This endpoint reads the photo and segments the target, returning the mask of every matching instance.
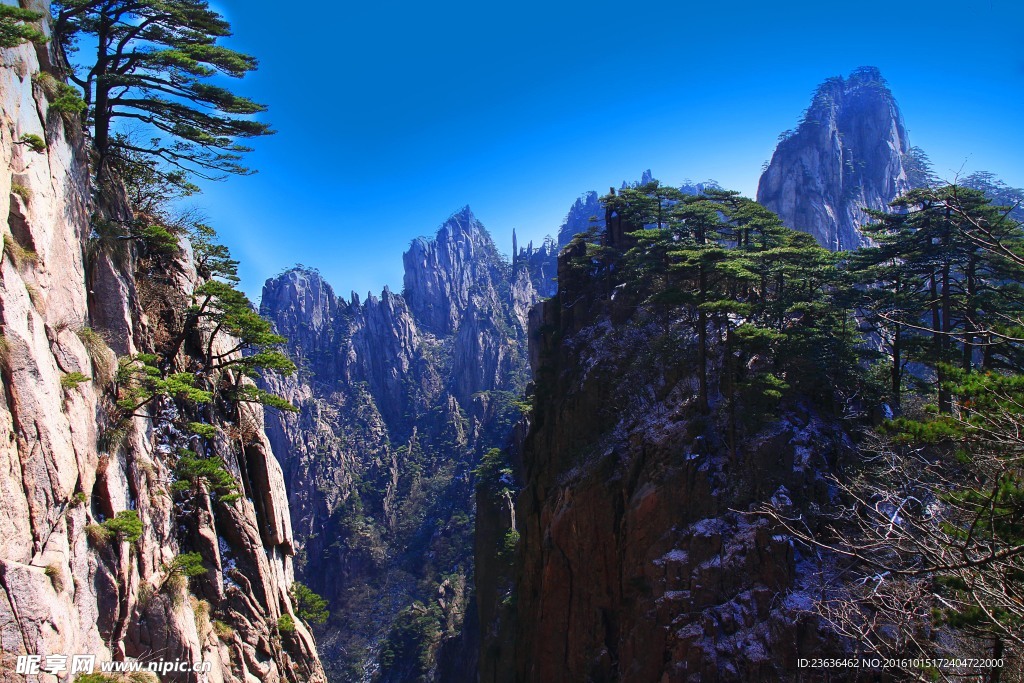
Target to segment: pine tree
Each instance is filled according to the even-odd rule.
[[[1018,371],[1024,368],[1018,347],[1006,341],[1017,337],[1022,315],[1021,285],[1024,268],[1011,257],[1021,249],[1024,236],[1019,226],[980,192],[955,186],[913,190],[893,203],[899,213],[870,212],[877,222],[864,228],[877,244],[852,256],[851,271],[862,286],[858,305],[889,343],[891,387],[896,402],[902,389],[902,368],[908,360],[923,363],[933,370],[939,410],[947,414],[952,408],[952,396],[945,386],[948,366],[958,366],[964,370],[1004,368]],[[988,243],[1000,245],[1001,251],[987,247]]]
[[[896,399],[907,389],[904,370],[908,362],[926,366],[933,374],[921,387],[937,400],[937,411],[916,411],[886,423],[880,434],[864,434],[848,475],[833,478],[838,496],[818,520],[795,520],[768,505],[763,510],[794,536],[847,559],[858,580],[832,587],[817,603],[818,612],[838,633],[857,634],[858,644],[875,655],[930,656],[970,652],[1007,660],[1007,667],[987,670],[984,680],[998,681],[1024,653],[1024,481],[1021,467],[1024,462],[1024,313],[1020,283],[1024,277],[1024,232],[1006,207],[996,207],[980,192],[955,186],[916,189],[897,202],[898,213],[872,213],[877,222],[866,229],[876,244],[849,257],[849,283],[838,282],[837,291],[849,289],[851,303],[887,344],[891,390]],[[920,676],[920,669],[907,668],[901,673]]]
[[[230,35],[230,25],[203,0],[57,0],[52,4],[54,34],[66,52],[89,51],[93,56],[81,59],[69,78],[83,89],[102,173],[108,163],[131,165],[137,155],[158,160],[167,183],[185,183],[178,171],[208,179],[251,172],[240,163],[241,154],[250,150],[235,140],[270,134],[268,126],[250,118],[266,108],[209,81],[217,74],[239,79],[257,67],[255,58],[216,44],[219,39]],[[154,137],[146,144],[118,130],[118,122],[136,122]]]

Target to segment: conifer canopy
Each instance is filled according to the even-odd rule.
[[[68,78],[83,89],[101,172],[108,164],[137,164],[139,156],[160,161],[169,182],[185,183],[183,173],[205,179],[220,179],[226,174],[248,174],[252,172],[241,163],[241,155],[251,149],[236,142],[241,138],[251,138],[272,133],[268,126],[251,118],[266,107],[212,82],[223,76],[240,78],[257,68],[257,59],[217,44],[219,39],[232,35],[227,21],[203,0],[57,0],[52,3],[54,35],[67,54],[80,53]],[[147,143],[138,139],[152,134]]]

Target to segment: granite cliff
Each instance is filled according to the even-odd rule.
[[[157,386],[166,372],[185,384],[215,379],[201,374],[196,348],[210,348],[227,360],[237,340],[196,328],[182,338],[179,352],[161,358],[150,385],[139,374],[180,328],[182,313],[205,278],[196,269],[188,240],[178,237],[158,250],[140,241],[103,237],[110,226],[133,224],[134,216],[117,181],[101,187],[92,184],[86,140],[75,117],[50,108],[55,69],[47,48],[28,45],[0,50],[0,157],[8,173],[0,175],[0,210],[6,215],[0,264],[0,681],[26,681],[14,668],[18,655],[96,654],[98,662],[177,660],[190,665],[207,662],[210,682],[323,681],[323,674],[311,635],[297,614],[290,593],[294,545],[284,479],[262,430],[262,411],[257,407],[220,399],[204,406],[156,390],[132,415],[115,403],[132,387]],[[185,451],[207,463],[218,463],[238,496],[221,496],[197,477],[186,494],[173,485],[182,478]],[[166,673],[161,680],[196,681],[196,673]],[[38,681],[66,680],[66,675],[40,674]],[[26,145],[24,136],[35,135],[46,144]],[[35,3],[45,13],[49,3]]]
[[[818,87],[796,130],[784,132],[769,164],[760,178],[757,194],[758,202],[777,213],[789,227],[812,234],[822,246],[832,250],[852,250],[867,243],[859,228],[870,220],[861,209],[887,210],[890,202],[910,188],[903,162],[910,149],[900,110],[879,71],[872,67],[861,67],[845,79],[841,77],[830,78]]]
[[[687,304],[664,305],[655,276],[636,277],[633,268],[645,273],[640,253],[626,259],[607,244],[598,248],[579,237],[559,255],[558,295],[537,305],[530,314],[530,356],[535,386],[533,408],[501,459],[478,471],[477,584],[480,612],[482,681],[793,681],[799,658],[843,647],[809,612],[821,568],[817,559],[752,511],[769,501],[799,512],[830,500],[826,475],[853,446],[832,403],[829,379],[816,390],[795,381],[802,372],[815,384],[830,371],[815,362],[781,371],[790,383],[765,404],[759,390],[741,397],[765,363],[803,362],[796,353],[771,352],[766,346],[742,353],[728,324],[710,323],[702,352],[695,329],[700,319]],[[708,405],[701,407],[697,366],[703,352],[708,364]],[[807,244],[800,235],[780,238]],[[760,336],[778,341],[789,334]]]

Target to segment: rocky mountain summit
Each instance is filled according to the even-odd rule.
[[[463,631],[464,622],[476,615],[472,600],[472,519],[474,514],[471,472],[486,449],[502,445],[522,410],[517,401],[527,383],[525,336],[528,310],[539,299],[538,285],[551,275],[544,270],[554,246],[528,247],[513,265],[500,255],[483,225],[466,206],[445,220],[433,238],[416,238],[404,256],[404,292],[341,299],[316,271],[296,268],[266,282],[261,310],[289,340],[288,350],[301,369],[297,377],[268,381],[268,387],[294,401],[298,414],[267,413],[267,432],[285,472],[300,557],[300,577],[329,600],[334,616],[320,639],[329,674],[335,680],[359,680],[375,671],[378,680],[399,681],[427,675],[431,680],[471,680],[475,663],[474,628]]]
[[[826,80],[816,91],[796,130],[783,133],[770,163],[760,178],[757,194],[758,202],[777,213],[788,227],[812,234],[822,246],[832,250],[854,250],[868,242],[859,229],[870,219],[861,209],[886,210],[890,202],[910,188],[903,161],[910,148],[899,107],[878,70],[872,67],[863,67],[853,72],[848,78],[836,77]]]

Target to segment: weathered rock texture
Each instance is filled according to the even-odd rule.
[[[815,572],[786,536],[775,533],[765,519],[745,513],[765,501],[823,502],[829,493],[822,477],[847,445],[841,431],[795,399],[786,403],[778,416],[758,427],[731,454],[723,418],[697,411],[692,342],[667,333],[664,321],[621,293],[612,301],[601,296],[605,288],[560,264],[560,294],[531,311],[531,359],[537,389],[531,428],[519,451],[512,454],[523,485],[513,514],[498,501],[481,502],[478,519],[478,552],[485,552],[507,534],[512,517],[521,536],[509,594],[509,569],[493,561],[477,562],[482,642],[481,681],[789,681],[797,675],[796,657],[820,654],[824,635],[799,615],[809,604]],[[584,245],[577,243],[562,253],[565,260]]]
[[[28,679],[14,672],[17,655],[97,654],[98,660],[182,660],[213,665],[208,680],[230,682],[324,680],[311,636],[295,615],[290,596],[293,542],[283,476],[262,433],[262,411],[247,408],[229,415],[212,408],[202,419],[217,428],[208,448],[233,474],[246,495],[228,506],[201,495],[188,510],[169,493],[172,454],[193,442],[168,424],[179,409],[170,399],[153,405],[151,418],[135,418],[117,435],[111,431],[112,374],[119,355],[152,350],[154,337],[164,324],[156,313],[188,297],[198,280],[187,248],[173,262],[159,288],[136,280],[137,255],[131,247],[118,256],[90,240],[91,218],[126,218],[123,198],[111,190],[93,202],[84,140],[76,125],[49,109],[44,87],[38,79],[40,50],[25,46],[0,51],[0,163],[0,209],[6,217],[0,275],[0,526],[0,681],[21,683]],[[136,543],[98,538],[98,523],[124,511],[136,511],[143,528]],[[187,591],[169,579],[172,559],[183,552],[200,552],[207,573],[194,579]],[[38,153],[17,141],[27,133],[46,139],[47,149]],[[281,615],[294,616],[295,632],[281,633],[276,626]],[[244,423],[254,427],[242,447],[236,435]],[[163,681],[197,680],[193,674],[166,674]],[[38,676],[39,681],[67,680],[64,674]]]
[[[339,298],[314,270],[295,269],[265,283],[261,309],[290,340],[288,350],[301,368],[296,378],[267,380],[269,388],[288,397],[301,409],[298,414],[267,413],[267,433],[282,464],[288,486],[304,581],[329,599],[333,616],[319,639],[332,680],[412,680],[419,676],[438,681],[474,680],[476,626],[463,629],[463,620],[476,617],[472,601],[472,471],[484,450],[503,445],[522,408],[515,402],[527,383],[526,336],[527,310],[538,300],[537,286],[554,274],[545,269],[554,247],[526,248],[513,266],[500,256],[485,229],[466,206],[444,222],[433,239],[417,238],[404,256],[405,288],[401,295],[385,289],[381,296]]]
[[[757,192],[758,202],[777,213],[787,226],[813,235],[821,245],[832,250],[851,250],[868,243],[859,228],[870,220],[862,209],[887,210],[890,202],[909,189],[903,159],[910,148],[899,108],[878,70],[870,66],[853,71],[849,78],[834,77],[819,86],[797,129],[783,133],[768,168],[762,173]]]

